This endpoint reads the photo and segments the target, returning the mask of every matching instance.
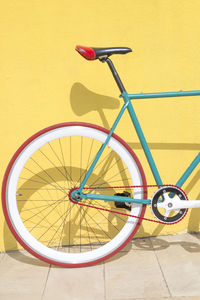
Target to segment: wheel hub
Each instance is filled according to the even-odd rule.
[[[82,199],[80,196],[80,192],[77,190],[80,188],[72,188],[69,193],[68,196],[70,201],[74,203],[77,203],[81,201]]]

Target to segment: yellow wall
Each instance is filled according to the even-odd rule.
[[[101,47],[108,46],[125,46],[133,48],[133,53],[122,56],[114,55],[113,60],[129,93],[144,92],[155,92],[200,89],[200,0],[107,0],[100,1],[88,0],[80,1],[59,0],[61,1],[45,0],[12,0],[10,1],[1,1],[0,18],[0,54],[1,144],[1,167],[0,171],[1,181],[7,165],[14,152],[30,135],[47,126],[65,121],[84,121],[110,127],[119,109],[119,100],[112,100],[118,98],[119,92],[106,65],[98,61],[88,62],[74,51],[76,44]],[[160,99],[135,101],[135,108],[164,182],[174,184],[200,149],[200,97]],[[136,236],[143,236],[200,230],[200,208],[190,212],[183,221],[174,226],[165,226],[144,222]],[[129,119],[126,115],[115,131],[131,144],[142,162],[149,185],[154,182],[135,133],[126,129],[132,126]],[[200,171],[199,166],[183,187],[191,199],[200,199]],[[1,211],[0,222],[0,250],[16,249],[16,242],[7,229]],[[78,97],[82,103],[76,106]],[[150,217],[150,210],[146,216]]]

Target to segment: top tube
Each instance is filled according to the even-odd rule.
[[[152,98],[156,98],[173,97],[191,96],[196,96],[200,95],[200,90],[187,91],[183,91],[181,90],[177,92],[170,92],[152,93],[148,93],[130,94],[125,95],[128,96],[129,99],[139,99]]]

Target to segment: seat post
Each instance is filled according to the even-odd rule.
[[[122,93],[126,91],[120,78],[112,62],[109,58],[105,58],[100,60],[103,62],[105,62],[106,61],[109,67],[116,82],[121,92]]]

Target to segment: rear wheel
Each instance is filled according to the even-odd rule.
[[[139,227],[140,221],[136,218],[115,214],[110,212],[78,205],[70,201],[68,195],[71,189],[79,186],[95,156],[108,134],[108,130],[95,125],[84,123],[63,123],[46,128],[33,136],[20,147],[13,157],[5,173],[2,192],[3,207],[6,220],[12,232],[20,244],[35,256],[49,263],[69,267],[77,267],[90,265],[101,261],[111,256],[123,248],[134,235]],[[146,198],[146,192],[144,187],[146,183],[143,171],[137,158],[129,146],[114,133],[110,140],[93,171],[85,187],[90,187],[90,193],[107,194],[114,195],[118,190],[112,186],[127,186],[134,185],[141,186],[131,190],[131,195],[141,199]],[[109,210],[116,210],[142,217],[145,211],[145,205],[133,204],[131,210],[125,210],[125,208],[116,208],[114,203],[94,200],[81,200],[84,203]]]

